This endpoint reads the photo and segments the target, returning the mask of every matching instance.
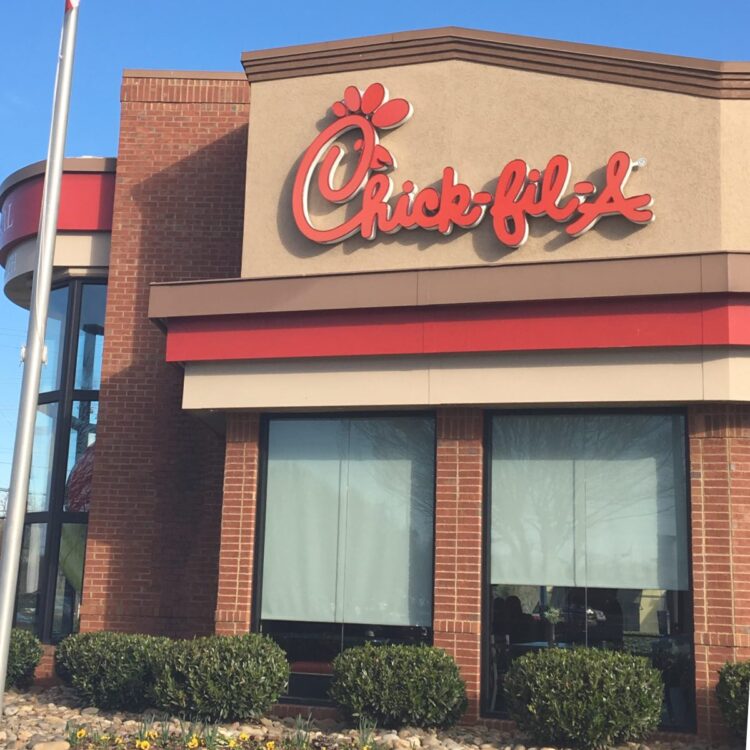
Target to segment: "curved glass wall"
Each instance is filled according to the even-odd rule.
[[[42,372],[34,442],[26,520],[19,573],[15,626],[32,630],[45,642],[54,642],[77,630],[82,587],[88,513],[90,504],[103,342],[106,289],[105,281],[73,280],[52,290],[46,332],[47,362]]]

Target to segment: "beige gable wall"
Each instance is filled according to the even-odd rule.
[[[569,260],[750,249],[750,220],[744,206],[750,194],[750,100],[719,100],[457,61],[442,62],[258,82],[252,84],[242,276],[256,277]],[[398,160],[398,169],[391,173],[398,188],[407,177],[423,187],[439,180],[444,166],[457,167],[460,178],[475,190],[492,189],[502,167],[512,158],[523,158],[533,167],[543,168],[550,157],[560,152],[573,160],[572,182],[590,178],[599,183],[608,157],[618,149],[648,160],[646,168],[633,172],[625,194],[653,193],[656,222],[640,228],[621,218],[605,218],[585,236],[569,240],[563,226],[546,219],[532,219],[529,241],[520,249],[504,248],[494,236],[489,215],[474,231],[456,231],[449,237],[419,230],[380,237],[372,243],[356,237],[334,246],[314,246],[298,232],[291,215],[291,187],[299,158],[320,130],[333,120],[329,107],[351,83],[362,89],[376,80],[386,85],[393,97],[405,97],[415,106],[412,120],[381,137]],[[321,225],[336,225],[353,205],[333,211],[318,205],[314,210]]]

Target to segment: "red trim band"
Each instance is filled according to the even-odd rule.
[[[316,357],[329,357],[515,351],[698,346],[750,346],[750,295],[698,295],[669,297],[492,304],[422,308],[395,308],[172,319],[168,324],[166,359],[173,362]]]
[[[73,172],[63,174],[58,222],[58,231],[111,231],[112,223],[115,177],[115,173]],[[41,208],[44,175],[39,175],[22,182],[10,189],[3,200],[0,218],[0,260],[4,265],[8,251],[18,243],[37,234]]]

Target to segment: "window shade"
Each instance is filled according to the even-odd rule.
[[[432,618],[434,493],[434,424],[431,418],[395,417],[370,419],[274,420],[270,423],[266,496],[266,515],[261,616],[265,619],[393,625],[430,626]]]
[[[512,415],[495,417],[493,422],[491,579],[493,583],[686,590],[688,585],[684,428],[682,417],[674,415]]]

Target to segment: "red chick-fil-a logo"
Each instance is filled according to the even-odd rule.
[[[293,186],[293,215],[300,232],[314,243],[333,244],[358,234],[369,241],[376,238],[378,231],[391,234],[404,229],[436,230],[447,236],[454,228],[471,229],[482,221],[488,208],[496,236],[507,247],[520,247],[528,237],[529,217],[547,216],[558,223],[566,223],[565,232],[572,237],[580,236],[605,216],[619,215],[639,225],[653,221],[652,197],[648,194],[625,197],[623,190],[633,168],[646,162],[633,162],[625,151],[617,151],[607,161],[605,183],[600,191],[590,180],[573,184],[573,194],[565,198],[571,174],[571,161],[564,155],[554,155],[543,170],[531,169],[523,159],[510,160],[501,171],[493,194],[485,191],[475,193],[460,180],[454,167],[444,167],[439,189],[431,187],[420,189],[411,179],[402,182],[402,193],[391,203],[394,182],[386,172],[396,169],[396,159],[379,141],[379,132],[399,127],[411,117],[414,109],[406,99],[389,99],[387,89],[380,83],[373,83],[363,92],[353,86],[346,87],[342,101],[335,102],[331,108],[336,119],[315,138],[303,155]],[[332,204],[346,204],[362,193],[361,208],[336,227],[317,228],[309,214],[309,200],[314,180],[319,196]],[[333,179],[345,154],[345,147],[336,141],[351,131],[356,131],[354,147],[359,156],[349,178],[338,188]]]

